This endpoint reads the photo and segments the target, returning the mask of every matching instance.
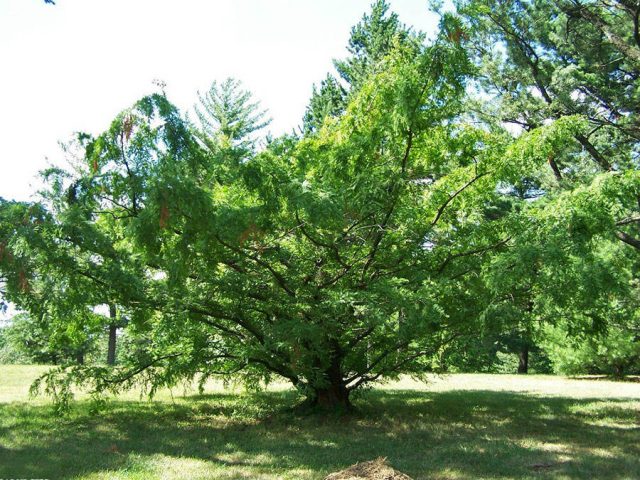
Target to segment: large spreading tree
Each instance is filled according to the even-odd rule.
[[[579,109],[559,113],[550,107],[516,138],[492,118],[490,105],[468,101],[468,80],[488,69],[470,59],[469,39],[493,39],[454,15],[443,14],[439,34],[429,45],[387,13],[386,2],[376,2],[373,11],[352,31],[351,58],[337,63],[341,80],[334,78],[313,97],[303,134],[259,141],[258,134],[266,118],[255,101],[235,80],[216,84],[200,98],[195,122],[189,122],[163,94],[148,95],[117,117],[107,131],[97,136],[81,134],[69,148],[70,164],[44,172],[48,184],[39,203],[0,202],[0,270],[3,296],[79,345],[88,333],[115,323],[95,311],[102,304],[126,313],[127,348],[118,366],[74,365],[49,372],[41,381],[65,400],[73,381],[97,391],[116,390],[140,381],[153,389],[196,378],[202,381],[215,375],[234,376],[252,385],[275,377],[290,381],[312,405],[348,406],[350,391],[378,379],[427,372],[450,343],[483,330],[493,311],[508,331],[531,333],[530,322],[558,311],[604,311],[611,296],[604,286],[613,277],[621,287],[631,274],[593,275],[609,250],[590,248],[602,237],[619,243],[615,231],[626,233],[637,222],[629,199],[637,199],[639,179],[634,168],[615,174],[596,158],[583,183],[551,190],[544,171],[560,180],[584,169],[574,151],[584,135],[594,148],[591,116]],[[584,289],[579,304],[570,293],[590,274],[592,290]],[[598,132],[627,130],[626,125],[601,127]],[[613,165],[634,162],[622,152]],[[521,67],[511,73],[535,82]],[[482,2],[469,2],[468,8],[484,12]],[[539,199],[527,198],[527,192],[540,192]],[[480,105],[483,115],[471,112]]]
[[[380,377],[425,370],[425,361],[447,342],[472,328],[474,315],[473,278],[488,251],[502,247],[510,240],[503,221],[491,221],[484,212],[495,196],[497,182],[512,169],[501,154],[505,140],[459,121],[469,64],[465,51],[448,31],[461,28],[453,18],[443,19],[443,34],[428,47],[406,46],[399,40],[351,96],[343,114],[302,138],[281,137],[260,150],[246,138],[261,121],[250,98],[232,81],[217,87],[200,112],[201,125],[189,125],[163,94],[150,95],[117,117],[110,129],[98,137],[79,135],[73,167],[45,172],[50,186],[40,204],[3,203],[1,233],[4,257],[0,261],[7,278],[5,295],[25,309],[42,316],[45,305],[68,304],[76,321],[97,304],[117,304],[131,313],[127,333],[136,340],[118,368],[83,366],[64,371],[74,379],[101,391],[142,378],[155,387],[198,376],[233,373],[251,383],[275,375],[291,381],[313,404],[348,405],[350,391]]]

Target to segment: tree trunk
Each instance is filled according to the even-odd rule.
[[[116,353],[116,334],[117,330],[116,321],[116,309],[115,305],[111,304],[109,306],[109,310],[111,322],[109,326],[108,353],[107,351],[107,365],[115,365]]]
[[[117,329],[116,325],[112,324],[109,327],[109,336],[107,358],[107,365],[115,365],[116,355],[116,333]]]
[[[529,352],[529,346],[525,344],[519,353],[519,357],[518,374],[528,374]]]
[[[76,352],[76,361],[79,365],[83,365],[84,363],[84,351],[82,350],[80,350]]]
[[[333,348],[331,352],[331,360],[324,376],[326,384],[316,387],[312,385],[313,391],[313,395],[309,399],[309,403],[313,406],[318,407],[324,410],[347,410],[351,408],[351,404],[349,400],[350,390],[346,388],[341,367],[341,350],[337,340],[332,340]]]
[[[614,376],[617,378],[623,378],[624,376],[624,366],[620,364],[618,364],[614,366]]]
[[[347,410],[351,408],[351,404],[349,398],[350,391],[341,383],[338,385],[331,385],[328,387],[315,390],[314,395],[310,400],[311,405],[319,407],[324,410]]]

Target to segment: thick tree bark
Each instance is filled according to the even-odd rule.
[[[313,394],[309,400],[311,405],[328,410],[333,410],[350,409],[351,405],[349,398],[350,391],[346,386],[341,366],[342,357],[341,356],[341,349],[337,341],[330,341],[333,345],[333,349],[331,353],[331,361],[324,374],[326,384],[314,388]]]
[[[116,334],[117,330],[116,319],[116,314],[117,314],[115,305],[111,304],[109,306],[109,310],[111,322],[109,326],[108,353],[107,351],[107,365],[115,365],[116,353]]]
[[[351,409],[351,404],[349,398],[349,391],[342,383],[335,385],[331,385],[325,388],[317,389],[314,393],[314,397],[310,399],[312,405],[328,410]]]
[[[519,357],[518,374],[528,374],[529,352],[529,346],[525,344],[519,353]]]

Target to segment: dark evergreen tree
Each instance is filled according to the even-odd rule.
[[[414,32],[399,21],[397,14],[389,11],[389,5],[386,0],[376,0],[371,6],[371,12],[364,15],[359,23],[352,28],[347,48],[350,55],[342,60],[334,60],[334,65],[338,74],[337,78],[330,73],[321,83],[319,88],[315,86],[303,120],[304,132],[318,131],[326,117],[336,117],[343,113],[350,97],[358,91],[367,77],[374,73],[376,66],[380,68],[382,60],[396,47],[412,48],[416,55],[424,39],[423,35]]]

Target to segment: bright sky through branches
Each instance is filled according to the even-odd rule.
[[[331,58],[344,57],[350,29],[369,8],[370,0],[60,0],[53,7],[40,0],[0,0],[0,167],[0,198],[28,200],[37,186],[34,176],[49,162],[58,163],[61,157],[57,142],[68,139],[74,131],[98,132],[107,127],[113,117],[140,97],[158,89],[151,84],[154,79],[165,81],[168,97],[182,109],[189,109],[197,99],[196,92],[206,90],[212,81],[232,76],[241,80],[269,112],[273,120],[270,129],[274,135],[289,131],[299,126],[314,83],[320,81],[332,67]],[[433,32],[438,18],[429,12],[427,0],[390,0],[391,9],[399,14],[401,21],[423,31]]]

